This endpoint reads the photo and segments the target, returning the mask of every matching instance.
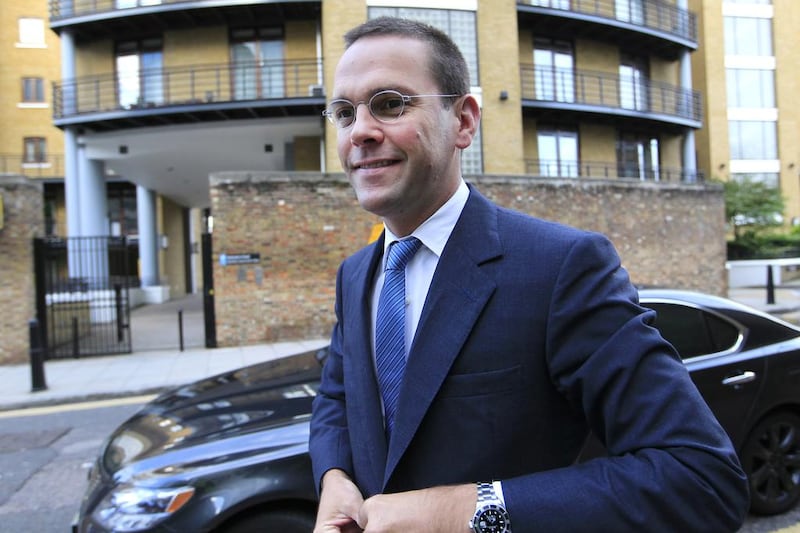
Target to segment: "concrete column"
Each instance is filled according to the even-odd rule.
[[[74,127],[69,126],[64,129],[64,176],[67,230],[67,236],[78,236],[81,234],[79,180],[78,169],[78,149],[77,134]]]
[[[156,201],[154,192],[137,184],[137,213],[139,242],[140,276],[142,287],[159,286],[158,251],[158,241],[156,211]]]
[[[682,165],[687,177],[694,181],[697,172],[696,159],[695,132],[693,128],[687,128],[682,141]],[[681,87],[687,91],[692,90],[691,63],[690,53],[686,51],[681,55],[680,64],[680,71]]]
[[[694,182],[697,171],[696,158],[695,129],[687,128],[682,141],[682,166],[686,174],[686,178]],[[691,69],[691,55],[688,50],[684,50],[680,58],[680,84],[683,89],[689,91],[693,88]],[[677,0],[676,6],[680,9],[688,11],[688,0]]]
[[[80,185],[78,163],[78,130],[73,126],[66,126],[64,130],[64,181],[67,225],[67,237],[78,237],[82,235],[81,218]],[[74,87],[67,83],[75,78],[75,50],[73,37],[71,31],[67,30],[60,34],[62,93],[62,113],[69,113],[75,110],[74,104],[75,100]],[[70,278],[81,278],[83,269],[79,244],[74,238],[69,241],[68,256],[68,270]]]
[[[61,63],[61,88],[62,110],[63,114],[73,114],[78,111],[76,93],[74,82],[76,75],[76,56],[73,36],[71,31],[67,30],[61,32],[60,37]]]
[[[80,180],[79,185],[81,208],[80,214],[81,232],[82,236],[91,237],[106,236],[110,235],[108,217],[107,194],[104,173],[104,162],[90,159],[86,156],[85,146],[78,144],[78,164]]]

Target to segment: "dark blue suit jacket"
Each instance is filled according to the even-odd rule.
[[[408,359],[391,446],[385,441],[381,405],[371,352],[370,291],[382,252],[382,239],[344,260],[337,277],[336,310],[337,320],[319,394],[314,403],[310,444],[316,482],[330,468],[341,468],[350,474],[365,496],[455,483],[502,480],[514,533],[530,531],[724,531],[737,529],[747,509],[747,483],[729,440],[705,404],[673,350],[650,325],[653,312],[643,309],[611,243],[604,237],[499,208],[472,189],[467,204],[439,260]],[[610,456],[575,464],[590,429],[606,445]]]

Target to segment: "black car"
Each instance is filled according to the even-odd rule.
[[[240,533],[254,531],[308,532],[313,529],[316,499],[307,447],[311,402],[318,389],[321,365],[326,353],[325,349],[243,368],[176,388],[148,403],[109,437],[90,473],[89,484],[73,530],[81,533],[115,531],[175,531]],[[776,515],[793,507],[800,498],[800,329],[756,310],[722,298],[689,292],[647,289],[639,292],[642,304],[657,311],[656,325],[678,349],[695,383],[733,441],[750,481],[752,512]]]

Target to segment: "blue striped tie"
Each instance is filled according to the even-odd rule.
[[[397,406],[397,402],[406,362],[405,345],[405,266],[421,245],[419,239],[412,238],[393,242],[389,247],[384,284],[379,299],[376,322],[376,339],[375,344],[377,373],[380,390],[383,399],[387,437],[391,435]]]

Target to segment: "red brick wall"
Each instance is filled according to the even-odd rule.
[[[214,222],[214,272],[217,337],[220,347],[328,336],[332,325],[336,270],[343,259],[367,243],[373,226],[380,220],[360,209],[345,176],[313,173],[228,173],[212,175],[210,192]],[[658,184],[616,180],[560,180],[497,176],[467,178],[496,203],[538,216],[607,234],[615,244],[635,283],[695,289],[717,294],[726,293],[724,204],[721,187]],[[261,254],[258,263],[220,266],[220,254]]]

